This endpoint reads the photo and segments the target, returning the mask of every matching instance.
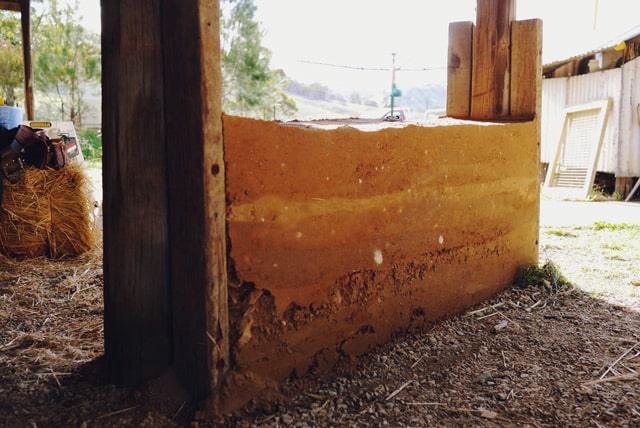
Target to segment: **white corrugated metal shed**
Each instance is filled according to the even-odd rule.
[[[619,177],[640,177],[640,57],[638,57],[618,67],[569,77],[547,78],[543,80],[542,95],[541,130],[541,161],[547,164],[551,160],[561,134],[565,108],[607,98],[612,99],[612,109],[609,117],[597,167],[598,171],[612,173]],[[601,48],[587,53],[543,66],[545,70],[552,70],[570,62],[579,60],[613,48],[621,42],[640,37],[640,25],[622,35]]]

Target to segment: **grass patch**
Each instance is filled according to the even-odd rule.
[[[640,225],[634,225],[626,223],[612,223],[604,221],[598,221],[593,223],[593,226],[587,226],[596,230],[619,231],[624,231],[635,230],[640,232]]]
[[[572,237],[570,238],[577,237],[575,233],[570,231],[565,228],[551,228],[545,227],[543,231],[543,233],[556,236],[565,237]]]
[[[570,283],[594,297],[603,297],[624,303],[640,296],[640,287],[634,284],[640,282],[640,264],[636,262],[640,259],[640,225],[602,221],[587,226],[542,228],[540,235],[541,258],[552,260],[559,268]]]
[[[535,286],[536,287],[544,287],[551,291],[557,291],[562,287],[571,285],[561,273],[558,267],[552,261],[547,261],[544,265],[526,266],[521,268],[515,281],[514,285],[521,287]]]
[[[623,246],[618,243],[603,243],[603,248],[614,251],[618,252],[623,250],[624,248]],[[616,258],[619,260],[623,260],[619,256],[615,255],[617,256],[612,256],[612,258]]]

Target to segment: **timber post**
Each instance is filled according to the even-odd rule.
[[[0,10],[6,10],[14,12],[19,12],[21,16],[22,46],[23,60],[24,85],[25,107],[26,120],[34,120],[34,105],[33,82],[32,51],[31,53],[31,17],[30,10],[31,0],[12,0],[10,1],[0,1]]]
[[[221,113],[221,85],[219,31],[219,1],[204,0],[182,3],[158,0],[125,1],[117,0],[102,3],[103,124],[105,355],[112,380],[116,383],[134,385],[172,369],[193,398],[202,398],[216,391],[228,366],[225,198]]]
[[[25,111],[27,120],[31,120],[35,119],[34,112],[33,73],[31,46],[31,35],[30,0],[20,0],[21,22],[22,34],[23,56],[23,60],[24,76],[25,80],[24,84],[25,98]]]
[[[542,60],[542,22],[538,19],[522,21],[515,21],[515,0],[477,0],[477,17],[475,25],[471,22],[452,22],[449,27],[449,46],[447,96],[447,115],[455,118],[477,120],[491,120],[510,119],[531,120],[539,115],[541,106]]]

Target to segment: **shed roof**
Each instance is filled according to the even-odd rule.
[[[19,12],[21,9],[21,0],[3,0],[1,1],[0,2],[0,10],[9,10]]]
[[[635,39],[635,41],[640,41],[640,24],[623,33],[598,47],[589,51],[563,59],[554,61],[543,65],[543,75],[561,66],[577,60],[592,56],[598,53],[613,49],[622,42],[628,42]]]

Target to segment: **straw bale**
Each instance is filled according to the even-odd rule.
[[[32,168],[27,169],[22,178],[15,184],[5,183],[2,205],[0,209],[0,253],[11,257],[26,258],[45,256],[56,259],[72,258],[86,252],[95,245],[98,233],[93,213],[94,204],[91,183],[82,166],[76,162],[58,171],[50,169],[41,170]]]

